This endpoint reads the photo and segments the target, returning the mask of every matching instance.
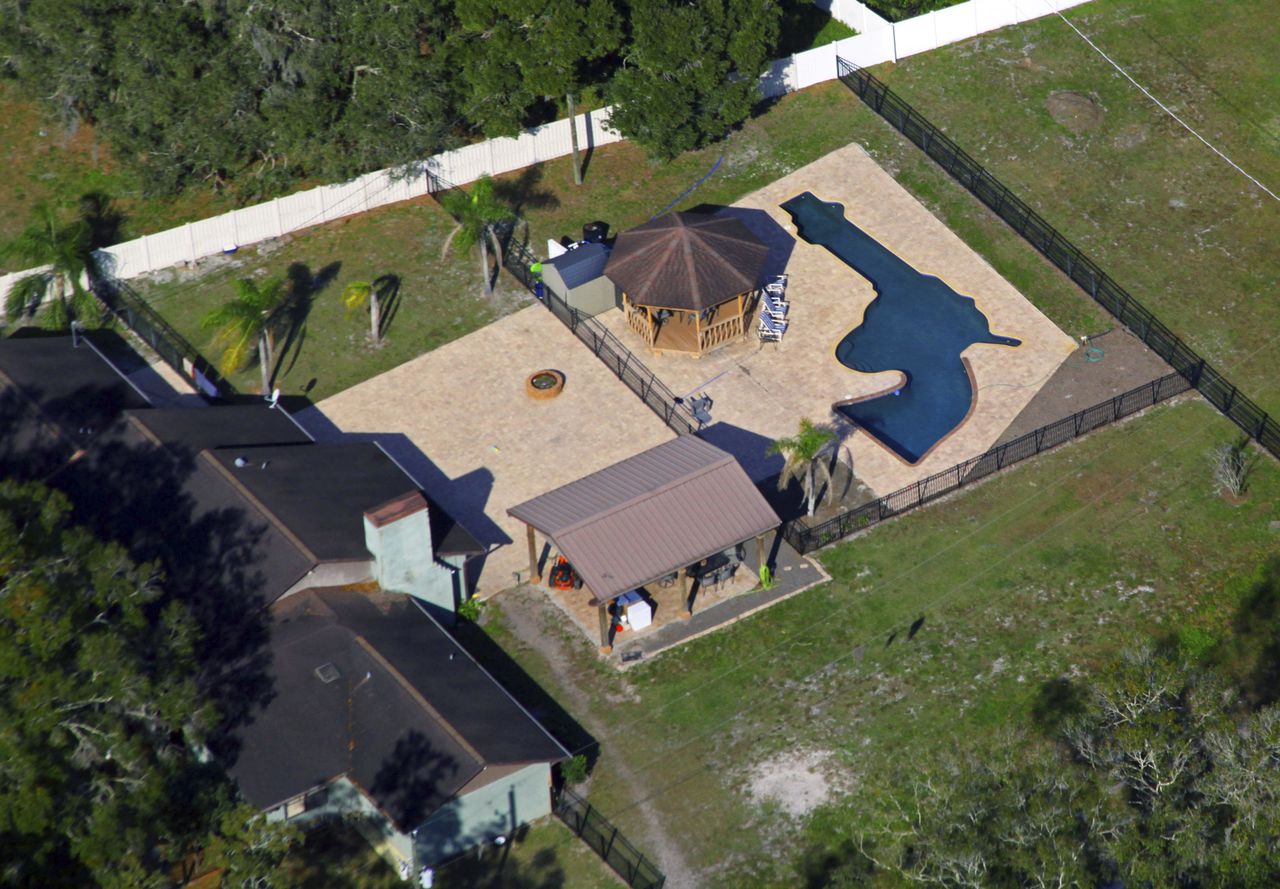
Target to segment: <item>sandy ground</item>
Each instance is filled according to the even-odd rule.
[[[783,751],[756,765],[750,778],[749,790],[756,803],[773,803],[789,816],[800,818],[827,801],[833,789],[826,775],[832,768],[829,751]]]
[[[524,526],[505,514],[508,508],[674,437],[672,432],[542,305],[538,303],[323,401],[298,417],[318,440],[377,440],[438,501],[493,552],[483,559],[468,562],[468,574],[484,597],[529,578]],[[551,400],[535,401],[525,393],[526,376],[545,367],[561,371],[567,379],[562,394]]]
[[[714,398],[713,418],[719,425],[708,430],[707,439],[735,453],[756,479],[778,471],[781,462],[763,457],[771,440],[794,433],[802,416],[821,422],[833,422],[832,403],[885,391],[901,376],[895,372],[864,374],[849,370],[834,358],[835,345],[860,322],[875,293],[872,285],[824,248],[797,239],[789,216],[778,205],[805,191],[844,205],[847,218],[923,273],[939,276],[961,294],[973,297],[995,333],[1023,341],[1017,348],[976,343],[964,351],[979,387],[972,416],[919,463],[910,466],[861,430],[852,432],[847,441],[857,476],[881,496],[987,450],[1077,345],[876,164],[860,146],[850,144],[752,194],[725,211],[738,217],[771,247],[765,274],[789,274],[790,327],[781,343],[762,345],[754,336],[700,358],[675,354],[651,355],[618,310],[597,316],[680,396],[703,390]]]

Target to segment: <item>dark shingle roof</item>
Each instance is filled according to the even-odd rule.
[[[299,444],[309,444],[314,440],[282,410],[272,408],[263,403],[251,405],[229,405],[212,408],[184,408],[131,411],[127,414],[160,442],[185,447],[194,453],[207,448]]]
[[[413,829],[492,765],[559,760],[567,754],[484,673],[445,631],[404,596],[380,596],[377,604],[359,593],[318,589],[291,597],[273,607],[272,668],[276,696],[237,734],[241,749],[230,770],[248,800],[261,808],[269,808],[343,774],[363,788],[403,831]],[[326,684],[316,671],[329,664],[338,675]]]
[[[769,250],[742,222],[731,216],[688,213],[670,213],[621,234],[617,239],[605,268],[605,274],[638,305],[697,311],[712,307],[757,286]]]
[[[693,435],[682,436],[509,509],[507,513],[547,534],[566,557],[598,600],[608,600],[671,572],[778,526],[779,518],[733,457]]]
[[[224,448],[205,454],[219,465],[227,479],[247,493],[295,535],[320,561],[349,561],[370,559],[364,540],[363,513],[416,488],[416,484],[375,443],[361,443],[242,448]],[[240,468],[235,462],[242,457],[246,465]]]
[[[85,342],[73,348],[70,336],[23,336],[0,337],[0,417],[5,441],[0,449],[0,469],[18,469],[13,464],[36,459],[37,454],[64,459],[77,447],[83,447],[118,420],[122,410],[147,407],[146,400]],[[45,470],[31,465],[32,474],[43,475]]]

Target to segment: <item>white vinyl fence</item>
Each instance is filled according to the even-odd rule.
[[[461,186],[484,176],[508,172],[572,153],[569,122],[564,118],[511,138],[496,138],[437,155],[424,162],[414,176],[398,176],[387,170],[373,172],[339,185],[322,186],[119,244],[99,252],[106,270],[121,280],[275,238],[319,224],[436,191],[440,181]],[[898,23],[889,23],[857,0],[819,0],[819,5],[859,32],[856,36],[774,62],[761,80],[761,93],[770,97],[836,79],[836,54],[862,67],[884,63],[1082,4],[1089,0],[973,0]],[[580,148],[585,149],[621,141],[623,136],[608,128],[609,108],[602,108],[576,117]],[[34,269],[0,276],[0,300],[18,279],[39,270]]]

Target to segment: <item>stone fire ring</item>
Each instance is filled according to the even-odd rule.
[[[564,387],[565,379],[563,373],[552,369],[543,369],[530,374],[526,381],[526,393],[535,400],[545,400],[553,398],[560,394]]]

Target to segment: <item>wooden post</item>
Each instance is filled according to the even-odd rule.
[[[608,603],[601,602],[598,607],[599,624],[600,634],[600,651],[607,654],[612,652],[612,645],[609,638],[611,627],[612,619],[608,613]]]
[[[767,559],[764,547],[764,535],[762,534],[756,537],[758,556],[758,571],[767,564]]]
[[[656,341],[656,330],[653,317],[652,308],[649,306],[645,306],[645,310],[648,323],[648,330],[649,334],[648,339],[648,345],[653,346]]]
[[[701,355],[702,351],[702,345],[700,333],[700,326],[701,312],[694,312],[695,328],[695,340],[698,354]]]
[[[526,525],[527,531],[530,580],[530,584],[536,584],[541,582],[541,577],[538,570],[538,555],[536,545],[535,530],[532,525]]]
[[[744,310],[743,303],[743,293],[738,293],[737,298],[738,319],[739,325],[739,337],[745,333],[745,321],[743,315]]]
[[[684,609],[683,618],[688,619],[692,617],[692,604],[689,598],[688,567],[681,567],[679,572],[680,576],[680,583],[682,599],[682,604]]]

